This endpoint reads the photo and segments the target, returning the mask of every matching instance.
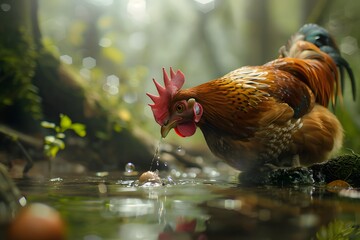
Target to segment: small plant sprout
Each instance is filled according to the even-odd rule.
[[[56,124],[50,122],[44,121],[41,122],[41,125],[43,128],[52,129],[55,131],[54,135],[48,135],[44,137],[44,152],[46,156],[51,158],[55,158],[59,150],[63,150],[65,148],[65,144],[64,140],[66,136],[65,133],[68,130],[73,130],[78,136],[82,137],[86,136],[86,128],[84,124],[78,123],[73,123],[71,119],[67,115],[63,114],[60,114],[60,122],[58,127]]]

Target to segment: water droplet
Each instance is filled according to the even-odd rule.
[[[61,182],[64,180],[62,178],[58,177],[57,178],[53,178],[48,181],[52,182]]]
[[[156,147],[154,155],[151,161],[150,167],[150,171],[152,171],[152,168],[154,164],[155,159],[158,162],[160,159],[160,146],[162,138],[161,138],[159,142],[158,143],[157,147]]]
[[[103,171],[105,172],[96,172],[96,174],[95,175],[99,177],[105,177],[109,175],[109,172]]]
[[[132,163],[130,162],[126,164],[125,167],[124,175],[127,176],[134,176],[138,175],[138,173],[135,169],[135,165]]]
[[[125,167],[125,171],[129,173],[133,172],[135,169],[135,165],[133,163],[129,162],[130,163],[127,163]]]
[[[107,187],[104,183],[100,183],[99,185],[98,183],[98,189],[101,194],[103,194],[107,193]]]
[[[176,150],[177,154],[181,155],[181,156],[185,155],[185,150],[180,146],[178,146]]]
[[[25,197],[21,197],[18,201],[19,201],[20,204],[23,208],[27,203],[27,201]]]
[[[175,181],[173,180],[171,176],[167,176],[166,180],[167,180],[166,184],[169,185],[176,185]]]

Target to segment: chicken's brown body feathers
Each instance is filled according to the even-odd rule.
[[[248,169],[267,163],[290,166],[293,164],[292,159],[297,154],[300,158],[300,163],[306,165],[311,163],[324,161],[333,150],[337,150],[341,146],[342,138],[342,127],[336,118],[326,107],[330,99],[334,99],[334,89],[338,83],[336,66],[332,59],[313,46],[305,60],[293,58],[280,58],[261,66],[242,67],[220,78],[186,90],[180,90],[174,98],[174,102],[183,99],[194,98],[203,106],[204,112],[202,119],[198,124],[204,135],[209,147],[215,155],[226,160],[229,164],[238,169]],[[322,84],[318,84],[323,80],[332,82]]]
[[[337,118],[327,108],[330,101],[334,106],[337,97],[341,97],[345,70],[350,78],[354,97],[356,92],[354,76],[348,63],[342,58],[338,49],[330,35],[326,30],[314,24],[306,24],[280,50],[280,57],[261,66],[246,66],[233,71],[222,77],[189,89],[181,90],[184,75],[180,74],[176,77],[171,68],[172,75],[171,82],[166,75],[164,81],[166,89],[162,87],[154,80],[160,96],[149,95],[154,102],[152,106],[155,119],[162,119],[157,121],[161,126],[161,133],[164,138],[172,127],[182,137],[194,135],[197,126],[202,130],[207,143],[211,151],[234,167],[240,170],[247,170],[269,164],[279,166],[307,165],[327,160],[330,156],[341,148],[343,139],[343,129]],[[171,94],[165,95],[166,91],[170,90]]]

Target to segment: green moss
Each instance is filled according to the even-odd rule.
[[[4,36],[0,36],[0,114],[8,108],[12,106],[20,106],[24,112],[30,113],[34,119],[39,119],[41,115],[40,99],[38,95],[38,89],[31,83],[35,72],[37,54],[35,50],[34,45],[26,31],[20,29],[20,30],[10,32]]]
[[[310,167],[313,172],[314,177],[315,181],[320,182],[318,181],[323,181],[327,183],[336,180],[343,180],[347,182],[353,186],[360,186],[360,155],[353,153],[355,154],[347,154],[343,155],[333,158],[326,162],[321,164],[316,164]]]
[[[241,173],[239,176],[240,183],[247,185],[266,185],[285,186],[306,185],[310,185],[314,183],[313,174],[312,170],[305,167],[300,167],[298,168],[279,168],[274,170],[270,169],[256,170]]]
[[[239,177],[240,183],[248,185],[270,185],[283,186],[306,185],[328,183],[335,180],[342,180],[347,182],[354,187],[360,186],[360,155],[356,154],[346,154],[331,159],[325,163],[315,164],[309,167],[291,168],[283,168],[275,169],[265,168],[261,170],[255,170],[241,173]]]

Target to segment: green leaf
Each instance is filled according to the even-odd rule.
[[[60,125],[62,132],[63,132],[70,128],[72,124],[72,120],[66,115],[64,114],[60,114]]]
[[[86,135],[86,126],[84,124],[78,123],[74,123],[71,125],[71,129],[74,130],[75,133],[81,137],[87,136]]]
[[[65,138],[65,134],[63,133],[57,133],[56,136],[56,138],[63,139]]]
[[[57,126],[55,124],[50,122],[44,121],[42,121],[41,124],[42,127],[45,128],[49,128],[53,129]]]
[[[46,145],[44,147],[44,151],[46,155],[46,156],[51,157],[56,157],[57,154],[59,150],[60,150],[58,146],[54,146]]]
[[[356,224],[355,226],[354,223],[350,222],[345,222],[341,220],[336,220],[336,219],[332,222],[331,222],[326,226],[322,226],[318,232],[316,234],[316,239],[319,240],[326,240],[333,239],[340,240],[345,239],[343,240],[350,239],[355,239],[356,235],[360,234],[360,229],[356,228]]]
[[[61,149],[64,149],[65,148],[65,144],[64,141],[53,136],[46,136],[44,140],[45,140],[45,145],[53,146],[57,146]]]
[[[53,144],[55,140],[55,137],[51,135],[49,136],[45,136],[44,141],[45,139],[45,144],[49,144],[47,145],[52,144]]]
[[[113,128],[115,132],[121,132],[122,128],[122,126],[120,124],[116,123],[115,123]]]
[[[56,139],[54,143],[54,145],[58,146],[60,149],[65,149],[65,145],[64,141],[63,141],[60,139]]]

